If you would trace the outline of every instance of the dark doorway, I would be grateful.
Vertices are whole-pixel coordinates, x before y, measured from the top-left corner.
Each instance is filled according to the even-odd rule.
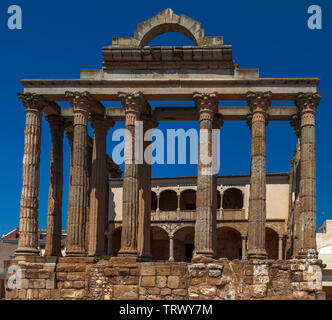
[[[194,249],[194,245],[192,244],[186,244],[185,247],[185,261],[190,262],[192,260],[192,256]]]

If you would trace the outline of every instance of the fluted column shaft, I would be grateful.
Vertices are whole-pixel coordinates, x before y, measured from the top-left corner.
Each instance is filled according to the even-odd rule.
[[[271,103],[271,92],[261,93],[248,92],[247,97],[248,103],[251,113],[248,123],[251,128],[251,166],[250,187],[249,210],[248,233],[248,250],[247,255],[249,259],[265,259],[267,255],[265,247],[265,235],[266,213],[266,169],[265,134],[265,129],[267,122],[267,111]]]
[[[196,211],[195,234],[195,251],[194,258],[203,257],[213,258],[215,256],[216,236],[216,203],[217,195],[216,174],[213,173],[213,169],[214,161],[207,161],[207,159],[213,157],[212,140],[212,130],[214,127],[218,105],[218,98],[216,93],[208,94],[195,93],[194,98],[195,104],[199,111],[200,126],[198,167],[197,184]]]
[[[64,125],[64,119],[61,117],[56,115],[52,115],[47,117],[50,126],[52,143],[50,161],[50,176],[49,191],[47,213],[47,230],[45,250],[45,256],[61,256],[61,242],[62,220],[62,206],[63,184],[63,147]]]
[[[25,112],[26,114],[25,137],[23,163],[21,199],[20,206],[20,235],[18,243],[18,247],[15,252],[16,255],[39,255],[38,244],[38,214],[39,174],[39,169],[41,146],[41,130],[42,110],[44,101],[41,96],[27,93],[29,94],[19,94],[19,96],[26,108]]]
[[[300,221],[301,206],[300,193],[300,170],[301,148],[301,124],[300,117],[301,116],[297,115],[292,118],[291,124],[294,128],[297,138],[297,145],[295,151],[294,149],[293,168],[292,172],[293,176],[292,179],[294,186],[292,186],[292,194],[294,190],[295,197],[293,205],[292,203],[293,217],[293,239],[291,239],[292,243],[292,255],[295,259],[298,255],[299,251],[301,247],[300,243],[300,239],[302,238],[301,234]]]
[[[138,242],[138,246],[139,254],[142,259],[151,259],[151,226],[150,228],[151,220],[151,146],[151,141],[147,140],[143,140],[143,145],[144,159],[143,164],[139,165],[139,209]],[[156,127],[159,124],[148,116],[142,117],[143,123],[143,136],[145,137],[147,131]]]
[[[316,252],[316,166],[315,143],[315,112],[320,100],[320,93],[299,93],[296,99],[296,105],[300,114],[301,126],[301,149],[300,172],[300,196],[301,206],[299,223],[301,231],[300,234],[301,238],[299,242],[300,248],[298,256],[305,257],[310,253]]]
[[[87,216],[89,183],[89,179],[87,155],[88,133],[89,97],[88,93],[76,93],[67,93],[67,95],[71,100],[71,104],[73,108],[74,116],[73,154],[72,155],[71,182],[71,186],[67,227],[67,245],[66,256],[82,256],[86,255],[86,240],[85,227]]]
[[[125,168],[123,184],[122,224],[121,241],[121,246],[119,252],[119,256],[130,256],[134,258],[138,257],[138,239],[139,203],[139,166],[137,162],[136,141],[135,137],[136,127],[136,123],[140,118],[141,112],[146,102],[141,93],[119,93],[125,113],[125,126],[126,130],[125,141]]]
[[[105,216],[107,215],[106,208],[107,173],[106,150],[106,139],[108,130],[111,125],[113,125],[112,122],[106,120],[104,117],[95,115],[92,119],[92,126],[94,130],[94,137],[92,157],[92,171],[91,186],[90,203],[89,226],[89,239],[88,254],[91,256],[101,255],[105,253],[105,242],[104,235],[106,226],[105,225]]]

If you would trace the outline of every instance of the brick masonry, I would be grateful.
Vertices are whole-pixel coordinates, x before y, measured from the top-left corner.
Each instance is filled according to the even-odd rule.
[[[310,286],[308,279],[315,278],[310,268],[322,268],[321,261],[316,259],[292,260],[281,261],[277,260],[254,261],[221,259],[211,263],[127,262],[123,259],[118,259],[107,261],[98,261],[93,258],[84,258],[66,257],[57,259],[52,257],[26,257],[21,260],[12,260],[7,262],[7,267],[14,266],[21,268],[21,289],[12,289],[6,288],[6,299],[32,299],[43,300],[47,299],[102,300],[206,300],[282,299],[289,300],[304,299],[309,300],[324,299],[324,294],[320,283],[313,282],[314,287]],[[14,275],[9,273],[7,279]]]

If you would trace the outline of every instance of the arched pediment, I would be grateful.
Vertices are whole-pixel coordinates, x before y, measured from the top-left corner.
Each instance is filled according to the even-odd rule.
[[[179,16],[174,13],[172,9],[167,9],[139,24],[136,29],[134,34],[134,38],[138,41],[139,46],[142,47],[146,46],[152,39],[161,34],[168,32],[178,32],[183,34],[191,39],[196,45],[200,45],[200,40],[204,38],[205,32],[202,27],[201,23],[184,15]]]

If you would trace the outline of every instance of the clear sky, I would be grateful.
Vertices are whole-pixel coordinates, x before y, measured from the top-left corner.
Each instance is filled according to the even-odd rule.
[[[184,14],[201,22],[207,35],[214,36],[223,35],[226,44],[233,45],[233,60],[243,68],[260,68],[260,77],[318,77],[322,80],[319,88],[323,94],[316,118],[317,164],[317,224],[328,218],[332,219],[331,191],[332,151],[331,147],[332,67],[332,47],[331,40],[332,2],[327,0],[259,1],[255,0],[207,1],[114,1],[98,0],[90,1],[68,0],[46,1],[0,0],[0,103],[1,113],[0,166],[1,170],[0,185],[0,236],[19,225],[19,209],[21,185],[25,116],[24,109],[16,94],[23,91],[19,79],[78,79],[80,69],[100,69],[102,62],[101,47],[111,44],[112,36],[132,36],[137,24],[167,8],[172,8],[176,14]],[[221,174],[248,174],[250,166],[250,135],[246,122],[226,122],[221,131]],[[296,142],[295,134],[288,122],[270,122],[267,128],[267,172],[287,172]],[[43,119],[42,150],[41,158],[39,226],[45,229],[49,178],[50,136],[48,125]],[[191,165],[165,166],[153,167],[153,176],[191,176],[197,174],[197,166]],[[191,40],[182,35],[170,33],[156,37],[149,45],[192,45]],[[323,30],[311,30],[307,27],[308,7],[314,3],[322,7]],[[13,4],[20,5],[23,12],[23,30],[8,30],[8,7]],[[69,147],[65,139],[64,191],[63,220],[65,228],[68,188],[68,167]],[[197,122],[161,123],[160,128],[197,128]],[[108,137],[108,151],[112,149],[110,129]],[[152,106],[165,105],[161,102],[151,102]],[[123,126],[123,123],[118,123],[115,128]]]

